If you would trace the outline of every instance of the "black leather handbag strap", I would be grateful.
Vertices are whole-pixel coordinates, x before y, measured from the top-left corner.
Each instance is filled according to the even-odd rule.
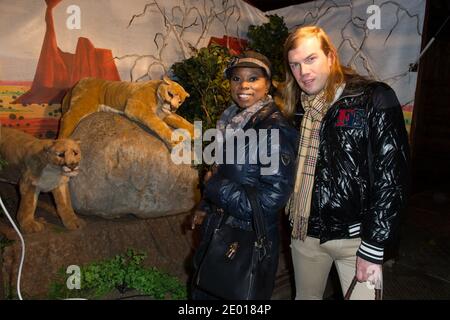
[[[267,249],[267,235],[265,222],[263,216],[261,207],[257,198],[257,191],[254,187],[247,185],[242,185],[249,199],[252,208],[253,214],[252,213],[254,227],[257,238],[258,245],[259,245],[265,249]],[[268,253],[269,252],[264,252],[264,255]]]

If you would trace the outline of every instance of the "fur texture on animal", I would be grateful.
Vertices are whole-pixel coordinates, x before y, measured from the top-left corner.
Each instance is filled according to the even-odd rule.
[[[111,111],[123,114],[129,118],[145,125],[160,137],[170,149],[179,142],[171,141],[172,133],[172,128],[186,129],[193,138],[194,128],[192,124],[180,116],[175,114],[178,108],[190,95],[177,83],[164,76],[163,80],[153,80],[142,82],[111,81],[94,78],[86,78],[79,81],[66,95],[62,104],[62,111],[63,115],[59,135],[60,139],[69,137],[83,118],[97,111]]]
[[[55,140],[45,139],[38,139],[28,134],[16,129],[0,127],[0,157],[7,161],[7,166],[0,172],[0,176],[10,182],[18,184],[21,198],[17,215],[17,219],[21,229],[25,233],[40,232],[44,227],[43,223],[34,218],[39,192],[52,192],[56,205],[57,212],[65,227],[72,230],[83,226],[84,222],[75,215],[72,206],[68,186],[69,179],[78,174],[81,157],[79,142],[71,139],[59,139]]]

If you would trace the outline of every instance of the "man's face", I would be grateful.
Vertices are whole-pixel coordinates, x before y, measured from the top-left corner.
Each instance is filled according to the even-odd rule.
[[[321,48],[320,40],[316,37],[312,36],[307,38],[300,39],[296,48],[289,51],[288,56],[289,63],[292,73],[301,89],[308,95],[314,95],[320,92],[325,86],[329,77],[333,60],[331,53],[327,57]]]

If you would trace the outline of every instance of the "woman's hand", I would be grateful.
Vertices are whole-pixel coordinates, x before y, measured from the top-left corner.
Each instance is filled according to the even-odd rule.
[[[195,229],[196,226],[202,224],[204,219],[206,215],[206,212],[202,210],[196,210],[192,219],[191,228],[191,229]]]

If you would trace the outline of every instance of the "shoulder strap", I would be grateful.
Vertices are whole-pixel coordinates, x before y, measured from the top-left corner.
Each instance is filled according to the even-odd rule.
[[[252,208],[252,212],[253,222],[258,242],[266,240],[266,227],[261,208],[256,196],[256,188],[248,185],[242,185],[249,199]]]

